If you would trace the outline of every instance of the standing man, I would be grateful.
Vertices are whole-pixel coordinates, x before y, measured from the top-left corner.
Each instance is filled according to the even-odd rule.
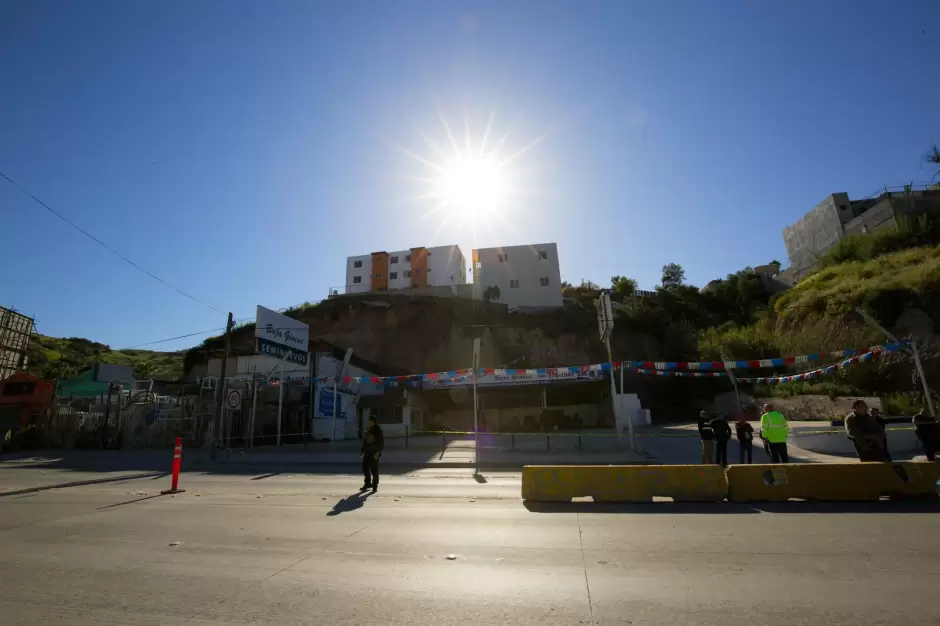
[[[845,418],[845,428],[847,437],[854,442],[860,462],[881,462],[886,461],[882,435],[879,425],[869,412],[867,404],[862,400],[856,400],[852,406],[852,412]]]
[[[720,412],[710,423],[715,436],[716,462],[723,467],[727,467],[727,453],[728,443],[731,437],[731,428],[724,416]]]
[[[772,405],[768,403],[763,406],[763,412],[760,423],[762,436],[769,445],[770,449],[772,463],[788,463],[787,441],[789,430],[788,424],[783,414],[775,410]]]
[[[878,430],[884,452],[884,457],[887,462],[892,462],[892,458],[888,446],[886,428],[887,424],[886,420],[882,417],[879,409],[873,406],[870,410],[871,415],[878,427]]]
[[[707,411],[700,411],[698,422],[698,429],[701,439],[701,464],[715,464],[715,434],[708,417]]]
[[[917,438],[921,441],[927,460],[932,462],[936,460],[936,454],[940,447],[940,424],[931,416],[922,410],[915,415],[912,420]]]
[[[367,429],[363,435],[361,453],[363,474],[365,479],[362,491],[370,489],[375,493],[379,483],[379,462],[384,446],[384,434],[374,417],[370,417],[367,422]]]
[[[746,416],[742,413],[739,420],[735,425],[736,436],[739,442],[739,464],[745,464],[745,457],[747,465],[753,463],[753,428],[750,423],[746,420]]]

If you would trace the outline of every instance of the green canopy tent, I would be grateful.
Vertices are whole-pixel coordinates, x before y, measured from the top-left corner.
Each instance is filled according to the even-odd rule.
[[[109,383],[114,382],[129,387],[133,384],[133,373],[131,369],[123,366],[116,366],[109,364],[95,364],[92,368],[70,379],[61,379],[56,382],[56,398],[95,398],[108,395]]]

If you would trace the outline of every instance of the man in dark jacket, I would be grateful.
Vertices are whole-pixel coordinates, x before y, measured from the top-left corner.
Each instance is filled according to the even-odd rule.
[[[727,449],[732,433],[730,426],[723,414],[719,413],[715,418],[711,420],[710,424],[715,436],[716,459],[716,463],[723,467],[727,467]]]
[[[921,441],[924,451],[928,461],[935,461],[937,451],[940,450],[940,424],[931,416],[922,410],[915,415],[912,420],[917,438]]]
[[[892,463],[892,458],[888,446],[886,428],[887,422],[878,409],[872,406],[869,411],[871,416],[875,421],[878,426],[881,441],[884,451],[885,460]]]
[[[885,449],[880,428],[878,424],[870,414],[866,402],[857,399],[853,404],[853,411],[845,418],[845,428],[847,436],[855,445],[860,461],[867,462],[882,462],[887,460],[885,456]]]
[[[715,464],[714,456],[715,448],[715,435],[710,422],[707,412],[703,410],[700,413],[697,426],[701,439],[702,450],[701,459],[701,464]]]
[[[377,491],[379,480],[379,462],[384,446],[384,433],[374,418],[370,417],[367,423],[367,429],[364,433],[361,447],[362,469],[365,481],[362,490],[372,489],[373,493]]]
[[[736,436],[739,442],[739,464],[751,464],[753,461],[753,427],[746,419],[745,415],[742,413],[738,421],[735,425]]]

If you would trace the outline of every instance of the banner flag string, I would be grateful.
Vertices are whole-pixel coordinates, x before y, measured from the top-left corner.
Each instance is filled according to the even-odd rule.
[[[516,377],[532,377],[550,382],[553,378],[623,369],[630,373],[663,376],[690,377],[727,377],[726,369],[752,369],[808,363],[831,358],[846,358],[842,362],[803,373],[786,376],[739,378],[741,382],[754,382],[769,383],[803,380],[826,374],[840,368],[871,359],[874,354],[900,352],[907,342],[900,342],[867,347],[817,353],[801,356],[754,360],[685,362],[681,361],[656,362],[652,361],[618,361],[576,366],[520,369],[516,368],[480,368],[477,376]],[[353,383],[386,384],[418,384],[425,382],[469,383],[472,376],[472,368],[412,375],[342,377],[339,382],[347,386]],[[287,382],[333,384],[335,377],[291,377]],[[278,379],[271,379],[269,384],[276,387],[279,383]]]

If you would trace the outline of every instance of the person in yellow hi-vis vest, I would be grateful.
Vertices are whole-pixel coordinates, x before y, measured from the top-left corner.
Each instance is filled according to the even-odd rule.
[[[760,420],[761,436],[769,445],[772,463],[788,463],[787,439],[789,432],[788,423],[783,414],[775,410],[770,403],[763,405],[763,413]]]

